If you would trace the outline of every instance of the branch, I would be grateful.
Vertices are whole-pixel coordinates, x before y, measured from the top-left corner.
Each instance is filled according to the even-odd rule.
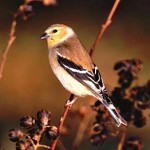
[[[123,145],[126,137],[127,131],[127,127],[124,127],[122,130],[120,141],[119,141],[117,150],[122,150]]]
[[[105,31],[111,23],[112,22],[112,18],[114,14],[115,10],[116,12],[116,8],[117,8],[120,1],[121,0],[116,0],[112,8],[106,21],[102,26],[102,27],[93,45],[90,51],[90,56],[92,57],[93,54],[97,46],[101,39],[103,34],[104,34]]]
[[[50,149],[50,146],[40,144],[39,146],[38,144],[38,148],[41,148]]]
[[[48,126],[46,126],[42,125],[40,130],[39,131],[38,135],[37,136],[37,141],[36,145],[30,135],[26,134],[23,135],[30,141],[32,145],[34,150],[37,150],[39,148],[43,148],[50,149],[50,146],[44,145],[45,144],[40,144],[40,141],[43,134],[45,130]]]
[[[64,123],[66,117],[71,105],[69,105],[65,106],[65,107],[62,117],[61,117],[58,129],[59,134],[61,130]],[[58,141],[58,137],[52,144],[51,149],[49,150],[54,150]],[[74,98],[74,94],[71,94],[69,99],[71,102]]]
[[[11,26],[9,37],[9,38],[6,48],[3,52],[2,56],[2,60],[0,64],[0,80],[2,79],[4,67],[6,62],[8,53],[10,49],[16,38],[15,34],[16,30],[17,23],[17,19],[22,12],[24,12],[25,9],[24,9],[27,4],[26,5],[26,0],[23,5],[19,6],[19,7],[16,13],[14,14],[13,19]]]
[[[50,5],[50,3],[48,4],[49,3],[45,3],[45,1],[39,0],[25,0],[23,4],[19,6],[17,11],[16,12],[15,14],[14,12],[12,24],[11,25],[9,37],[7,45],[3,52],[2,57],[2,59],[0,63],[0,80],[2,79],[4,67],[6,62],[9,51],[16,38],[15,34],[16,32],[17,21],[19,17],[22,17],[22,19],[26,20],[34,14],[32,11],[32,9],[30,10],[31,12],[31,14],[27,16],[26,17],[25,12],[29,9],[28,7],[30,3],[34,1],[34,2],[36,1],[37,2],[41,2],[45,5]]]
[[[4,66],[7,59],[7,56],[10,49],[12,45],[16,38],[15,35],[16,28],[17,22],[15,17],[12,23],[9,37],[8,43],[5,50],[3,52],[2,56],[2,60],[0,64],[0,81],[3,75]]]
[[[105,24],[103,24],[101,29],[91,49],[89,53],[92,58],[92,56],[98,44],[101,39],[103,34],[107,28],[111,23],[112,21],[112,17],[120,1],[121,0],[116,0],[112,8],[106,21]],[[72,106],[67,105],[69,106],[65,107],[65,109],[60,121],[60,123],[58,128],[59,134],[60,132],[62,127],[65,120],[70,107]],[[58,137],[52,144],[51,150],[55,150],[56,145],[58,141]],[[72,93],[69,99],[71,102],[74,98],[74,95]]]

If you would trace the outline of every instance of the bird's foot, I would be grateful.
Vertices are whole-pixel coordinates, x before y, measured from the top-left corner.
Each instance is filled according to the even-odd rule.
[[[76,98],[69,100],[71,99],[67,100],[67,101],[65,105],[65,107],[69,106],[70,111],[71,109],[71,108],[74,102],[76,101],[77,97],[74,97]]]

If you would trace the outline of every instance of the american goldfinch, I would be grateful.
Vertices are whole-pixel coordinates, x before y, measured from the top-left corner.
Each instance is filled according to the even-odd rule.
[[[127,123],[121,116],[117,111],[113,104],[108,96],[107,91],[103,82],[103,80],[97,67],[92,61],[88,53],[83,46],[76,35],[72,28],[62,24],[55,24],[47,28],[45,32],[41,37],[41,39],[47,39],[49,60],[52,69],[54,73],[65,88],[72,93],[77,96],[84,96],[88,95],[93,96],[99,100],[101,101],[108,110],[113,118],[115,122],[118,127],[122,124],[127,126]]]

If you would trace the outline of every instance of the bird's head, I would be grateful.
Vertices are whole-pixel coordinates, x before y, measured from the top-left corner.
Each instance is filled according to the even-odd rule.
[[[61,24],[56,24],[52,25],[46,29],[45,33],[41,36],[41,39],[47,39],[48,45],[49,47],[53,47],[58,45],[62,43],[69,38],[75,35],[74,31],[69,27],[65,25]]]

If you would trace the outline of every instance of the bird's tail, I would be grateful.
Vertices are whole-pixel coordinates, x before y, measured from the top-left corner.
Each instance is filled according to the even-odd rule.
[[[101,100],[100,100],[108,110],[113,118],[117,127],[118,127],[122,124],[126,126],[127,126],[127,123],[118,112],[111,101],[111,103],[109,103],[105,100],[103,99]]]

